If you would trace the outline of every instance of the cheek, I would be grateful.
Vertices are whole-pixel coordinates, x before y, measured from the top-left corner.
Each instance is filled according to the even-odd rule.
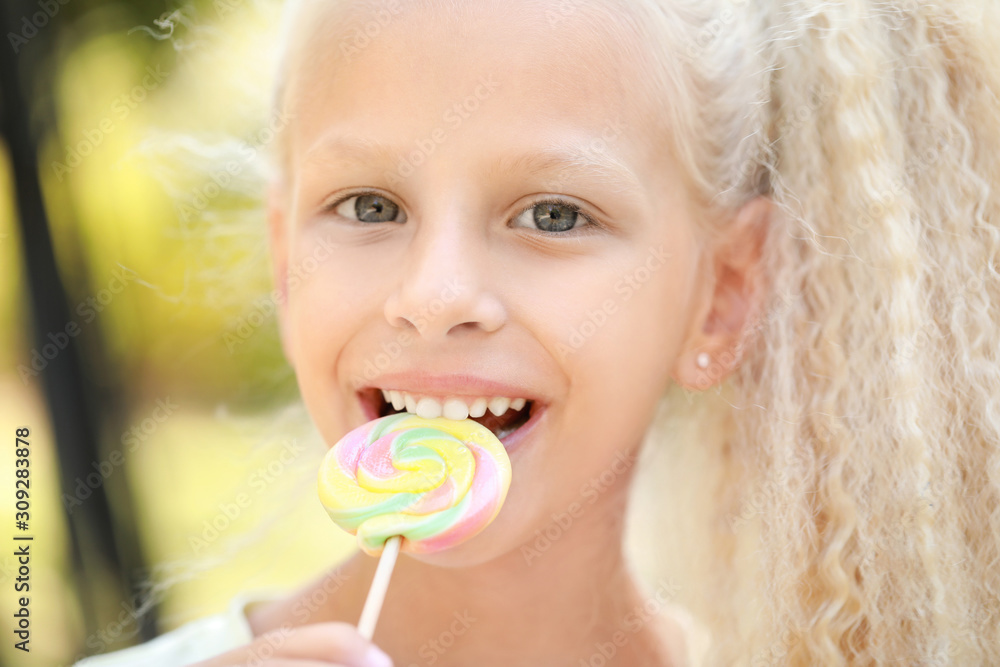
[[[334,293],[306,284],[294,292],[289,301],[289,322],[288,333],[296,365],[295,372],[297,382],[304,404],[322,433],[328,436],[335,427],[332,396],[336,388],[336,378],[334,365],[346,340],[345,323],[338,308]]]
[[[571,341],[563,366],[572,379],[571,399],[566,406],[564,440],[559,446],[560,456],[571,450],[588,476],[599,475],[617,453],[638,445],[646,432],[659,400],[669,384],[669,374],[686,330],[686,293],[690,288],[685,264],[669,259],[659,262],[640,260],[614,283],[614,294],[590,307],[576,325],[576,338]]]
[[[285,328],[291,355],[294,360],[297,379],[304,399],[312,413],[313,403],[321,398],[329,410],[330,393],[338,379],[336,365],[351,338],[361,325],[362,319],[371,308],[372,298],[363,288],[370,283],[352,272],[351,267],[336,253],[315,253],[308,251],[296,253],[288,269],[289,287]]]
[[[374,290],[380,288],[369,264],[359,260],[363,254],[332,242],[328,234],[324,235],[314,230],[305,230],[296,240],[287,270],[289,334],[294,343],[301,349],[298,358],[319,361],[342,345],[352,326],[356,326],[358,318],[374,304]]]
[[[660,245],[643,255],[637,255],[624,269],[601,276],[599,287],[591,286],[586,296],[572,303],[572,313],[563,325],[566,334],[559,340],[559,355],[578,390],[603,387],[610,382],[623,382],[633,389],[621,395],[626,396],[648,388],[651,383],[659,385],[666,380],[671,361],[681,343],[688,324],[688,295],[692,287],[690,260],[679,254],[667,256]]]

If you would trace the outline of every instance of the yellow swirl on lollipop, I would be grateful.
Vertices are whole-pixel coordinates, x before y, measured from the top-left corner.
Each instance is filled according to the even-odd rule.
[[[386,540],[397,535],[404,537],[402,549],[414,553],[428,553],[451,547],[477,534],[496,517],[506,496],[511,476],[510,463],[503,445],[489,429],[471,420],[427,419],[406,412],[376,419],[348,433],[325,456],[319,472],[319,498],[335,524],[357,536],[360,548],[370,555],[379,555]]]

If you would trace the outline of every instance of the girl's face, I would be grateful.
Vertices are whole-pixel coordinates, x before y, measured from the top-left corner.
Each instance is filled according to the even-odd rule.
[[[624,37],[611,32],[615,24],[580,5],[558,12],[545,3],[468,3],[462,16],[388,2],[379,13],[341,17],[336,35],[324,28],[298,64],[290,98],[289,171],[271,206],[277,277],[289,290],[281,315],[284,345],[312,417],[330,446],[350,430],[392,409],[379,390],[406,392],[418,412],[482,410],[482,399],[517,399],[500,419],[480,418],[501,436],[512,460],[512,484],[504,508],[489,529],[458,548],[422,559],[451,565],[482,562],[531,542],[555,516],[572,521],[626,489],[634,453],[669,382],[695,315],[700,268],[693,207],[679,173],[655,136],[657,111],[647,100],[641,64],[618,57]]]

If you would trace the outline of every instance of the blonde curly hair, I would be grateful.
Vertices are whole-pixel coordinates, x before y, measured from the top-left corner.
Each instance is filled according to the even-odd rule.
[[[944,3],[794,0],[637,0],[629,6],[662,35],[663,85],[676,87],[666,111],[678,131],[670,140],[709,211],[729,210],[760,194],[778,205],[765,244],[764,265],[774,292],[731,359],[743,359],[736,372],[712,391],[686,399],[676,387],[665,400],[663,420],[675,421],[697,399],[705,428],[690,437],[715,481],[711,511],[696,522],[708,560],[699,589],[684,600],[708,623],[713,639],[708,663],[730,665],[1000,664],[1000,225],[1000,63],[998,5],[957,0]],[[708,368],[704,385],[716,384],[718,368]],[[709,225],[727,217],[709,214]]]

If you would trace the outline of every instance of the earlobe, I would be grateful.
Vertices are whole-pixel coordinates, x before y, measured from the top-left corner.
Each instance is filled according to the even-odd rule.
[[[698,324],[677,361],[674,377],[678,383],[690,389],[704,390],[727,377],[738,367],[741,359],[745,333],[759,314],[760,306],[764,301],[766,286],[763,276],[762,263],[764,244],[772,210],[772,203],[764,197],[758,197],[740,207],[723,236],[713,248],[712,287],[705,297],[709,302],[700,309]]]

